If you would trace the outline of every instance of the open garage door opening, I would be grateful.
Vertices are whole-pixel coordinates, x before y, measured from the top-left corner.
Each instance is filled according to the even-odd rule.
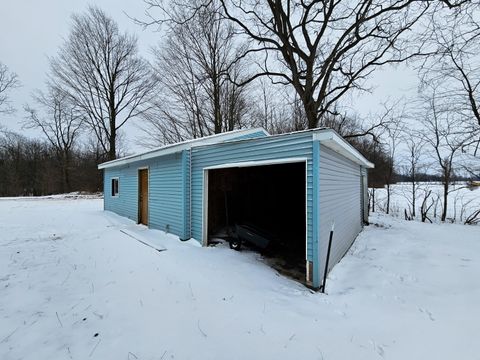
[[[239,239],[242,248],[253,249],[262,253],[267,262],[279,272],[302,282],[306,281],[306,167],[305,162],[290,163],[241,167],[227,167],[219,169],[211,169],[206,171],[206,187],[208,191],[205,197],[207,208],[203,210],[207,215],[203,222],[208,226],[204,232],[210,244],[220,237],[235,242],[236,247]]]

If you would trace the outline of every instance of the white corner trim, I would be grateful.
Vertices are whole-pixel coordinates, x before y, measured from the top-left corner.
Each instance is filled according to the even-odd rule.
[[[374,168],[374,164],[369,161],[357,150],[344,139],[333,130],[329,129],[325,129],[320,131],[313,134],[313,139],[320,141],[320,143],[358,164],[363,166],[367,168]]]

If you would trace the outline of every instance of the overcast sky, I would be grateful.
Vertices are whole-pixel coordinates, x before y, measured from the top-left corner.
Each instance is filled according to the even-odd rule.
[[[141,54],[148,58],[150,54],[149,48],[157,42],[161,35],[151,30],[144,30],[133,22],[126,14],[135,17],[142,17],[145,10],[145,6],[142,0],[103,0],[97,1],[75,0],[16,0],[12,1],[0,0],[0,61],[6,64],[10,69],[18,74],[22,87],[12,92],[12,101],[18,112],[12,115],[0,115],[0,123],[12,130],[17,131],[21,130],[21,122],[25,115],[23,108],[24,103],[31,102],[31,94],[34,89],[42,88],[48,71],[48,56],[55,55],[64,38],[68,36],[71,21],[70,17],[72,13],[84,11],[91,4],[98,5],[118,22],[121,30],[127,30],[138,35],[139,47]],[[134,129],[128,129],[135,135],[128,137],[129,148],[136,150],[134,142],[139,133]],[[34,136],[40,136],[36,131],[27,131],[25,135]]]
[[[127,30],[138,35],[140,52],[145,57],[150,58],[150,47],[159,41],[161,34],[152,30],[144,30],[133,22],[126,14],[140,19],[143,15],[146,7],[142,0],[100,0],[94,1],[74,0],[0,0],[0,61],[4,63],[13,71],[17,73],[23,86],[12,93],[12,102],[18,111],[13,115],[0,115],[0,123],[10,129],[16,131],[21,130],[21,122],[24,117],[23,105],[31,101],[30,96],[34,89],[42,88],[48,69],[48,56],[55,55],[64,38],[68,35],[70,24],[70,15],[74,12],[83,12],[89,4],[97,5],[118,22],[121,30]],[[377,73],[370,81],[370,85],[376,88],[373,94],[357,95],[352,99],[351,110],[363,116],[379,111],[381,104],[388,99],[394,100],[400,97],[410,95],[416,91],[416,78],[413,71],[403,70],[394,70],[390,68]],[[141,150],[135,143],[139,133],[131,124],[127,129],[127,145],[130,151],[135,152]],[[29,136],[40,136],[34,131],[23,132]]]

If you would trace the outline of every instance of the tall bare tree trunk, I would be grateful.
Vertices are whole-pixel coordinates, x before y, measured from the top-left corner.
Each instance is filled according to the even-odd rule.
[[[372,212],[375,212],[375,188],[373,188],[372,191]]]
[[[391,192],[391,188],[389,182],[387,185],[387,199],[386,210],[386,214],[389,214],[390,212],[390,204]]]
[[[442,211],[441,220],[443,222],[445,222],[447,214],[448,204],[448,199],[449,183],[450,179],[445,179],[444,185],[443,188],[443,207]]]
[[[70,156],[69,151],[65,151],[62,157],[63,162],[62,166],[63,184],[63,193],[67,193],[71,191],[70,178]]]
[[[116,115],[114,111],[112,111],[110,115],[110,135],[108,139],[109,145],[107,160],[110,161],[116,159],[116,135],[117,129],[115,123],[116,125]]]
[[[412,212],[411,214],[414,219],[416,216],[416,209],[415,211],[416,203],[416,189],[415,176],[412,180]]]
[[[214,121],[214,133],[217,134],[222,133],[222,124],[223,126],[220,101],[220,92],[219,79],[217,75],[214,75],[212,81],[213,79],[213,99]]]

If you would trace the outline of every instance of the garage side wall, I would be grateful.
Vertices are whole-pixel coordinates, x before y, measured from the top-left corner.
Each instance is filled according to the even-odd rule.
[[[258,139],[213,145],[202,147],[193,148],[191,162],[192,166],[191,185],[191,221],[192,237],[201,242],[202,241],[203,203],[203,183],[204,169],[209,167],[232,163],[256,161],[267,161],[294,158],[307,158],[307,194],[306,198],[307,206],[307,259],[312,261],[313,248],[312,247],[312,133],[300,133],[287,136],[275,137],[269,137]]]
[[[188,173],[185,169],[189,162],[188,153],[180,152],[149,160],[136,162],[117,168],[106,168],[104,175],[104,203],[105,209],[138,222],[138,168],[148,167],[149,171],[148,212],[148,227],[161,230],[177,235],[182,239],[189,238],[186,214],[188,210],[187,190],[186,185]],[[119,193],[117,197],[111,197],[111,179],[115,177],[119,178]]]
[[[118,167],[114,168],[108,168],[104,169],[104,209],[128,218],[136,222],[138,215],[138,177],[136,168],[122,167]],[[119,191],[118,196],[112,196],[112,178],[119,178]]]
[[[356,237],[362,229],[362,201],[361,166],[353,162],[323,145],[320,145],[319,170],[319,259],[320,279],[323,279],[323,274],[328,243],[332,222],[335,223],[334,233],[329,263],[329,271],[343,257],[353,243]]]
[[[156,159],[150,167],[149,220],[149,227],[177,235],[182,239],[186,239],[185,230],[185,203],[184,199],[185,195],[184,162],[186,161],[180,152],[174,154],[161,157]]]

